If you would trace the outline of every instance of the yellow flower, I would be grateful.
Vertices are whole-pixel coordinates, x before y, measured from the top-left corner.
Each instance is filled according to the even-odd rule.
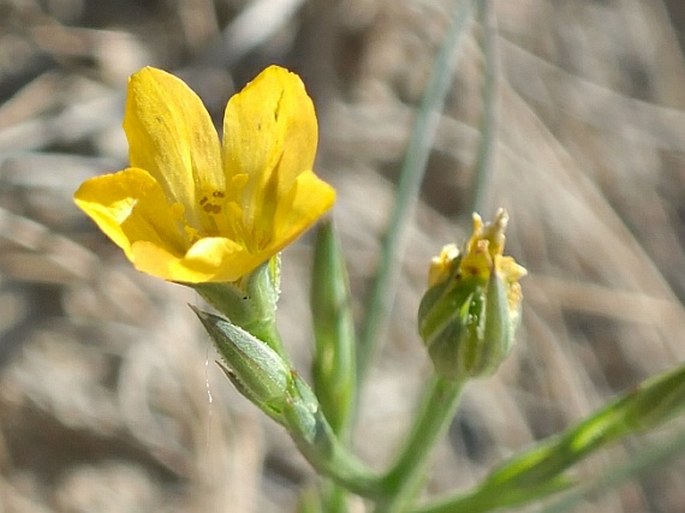
[[[298,76],[280,67],[270,66],[227,103],[223,126],[223,143],[219,138],[210,117],[198,96],[179,79],[161,70],[145,67],[130,77],[123,127],[129,143],[130,167],[115,173],[93,178],[83,183],[75,194],[75,202],[122,250],[138,270],[171,281],[192,283],[236,281],[280,251],[330,209],[335,199],[335,190],[315,176],[312,169],[317,145],[318,128],[313,104]]]

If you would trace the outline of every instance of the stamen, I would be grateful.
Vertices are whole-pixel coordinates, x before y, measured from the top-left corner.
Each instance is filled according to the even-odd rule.
[[[211,203],[205,203],[202,208],[205,212],[209,214],[216,215],[220,214],[222,211],[222,206],[217,204]]]
[[[199,202],[200,206],[205,213],[212,215],[220,215],[223,211],[223,201],[222,201],[225,197],[225,192],[217,190],[213,190],[210,195],[203,195]],[[216,202],[210,200],[211,195],[211,198],[220,200]]]

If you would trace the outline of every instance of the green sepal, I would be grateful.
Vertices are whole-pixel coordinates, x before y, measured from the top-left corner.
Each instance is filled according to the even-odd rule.
[[[200,296],[235,325],[240,327],[266,343],[283,357],[288,359],[276,330],[276,312],[280,291],[280,256],[276,255],[247,275],[234,282],[186,284],[196,290]]]
[[[275,408],[270,407],[269,403],[260,403],[259,398],[254,395],[251,389],[246,386],[243,383],[234,371],[228,367],[221,361],[216,361],[217,364],[224,374],[231,382],[238,392],[260,408],[268,416],[278,423],[283,424],[281,412]]]
[[[454,329],[453,325],[455,321],[459,322],[461,328],[466,321],[469,307],[468,303],[469,299],[476,291],[481,282],[479,280],[471,279],[465,282],[459,278],[455,273],[445,280],[429,288],[422,299],[419,307],[418,320],[419,332],[426,346],[430,347],[437,339],[441,337],[446,329]],[[457,271],[459,264],[459,258],[452,264]]]
[[[493,269],[487,285],[487,291],[485,295],[484,314],[484,330],[479,336],[480,351],[477,365],[474,365],[475,375],[482,376],[492,375],[508,355],[512,348],[516,326],[512,318],[518,319],[520,315],[510,316],[505,285],[501,276]]]
[[[419,332],[428,350],[435,369],[438,374],[449,379],[458,379],[473,375],[473,367],[477,360],[478,333],[483,331],[481,326],[484,320],[484,296],[482,280],[474,278],[461,280],[450,278],[430,288],[423,297],[419,309]]]
[[[193,288],[211,305],[237,325],[245,329],[264,321],[270,321],[274,316],[280,292],[280,256],[276,255],[236,282],[211,282],[192,284],[186,284]]]

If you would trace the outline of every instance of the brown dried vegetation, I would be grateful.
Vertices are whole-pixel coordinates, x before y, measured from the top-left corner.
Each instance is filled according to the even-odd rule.
[[[300,72],[315,99],[322,124],[318,171],[340,191],[335,216],[341,230],[355,293],[361,298],[368,288],[411,123],[445,30],[452,1],[388,0],[145,0],[1,0],[0,5],[0,511],[9,513],[80,512],[293,512],[297,488],[312,476],[285,434],[234,392],[213,363],[214,352],[185,303],[198,300],[186,290],[139,275],[72,204],[71,193],[84,178],[126,165],[126,145],[120,126],[127,75],[146,63],[174,70],[199,92],[218,121],[227,97],[266,64],[276,62]],[[503,0],[494,3],[498,71],[497,140],[486,190],[487,218],[501,205],[510,212],[509,251],[531,272],[524,282],[524,323],[514,355],[494,378],[472,384],[438,458],[432,492],[472,484],[502,457],[579,419],[612,395],[685,359],[685,252],[685,62],[677,36],[685,31],[684,11],[677,0]],[[480,28],[474,22],[462,42],[457,75],[440,123],[407,252],[388,340],[373,371],[358,435],[358,450],[368,461],[384,462],[403,431],[420,379],[430,367],[415,333],[415,312],[423,290],[428,259],[446,242],[462,240],[468,224],[483,77]],[[583,512],[628,513],[645,511],[675,513],[685,510],[684,459],[582,507]],[[285,337],[301,368],[306,369],[309,352],[307,297],[308,239],[285,251],[281,320]],[[639,438],[591,460],[580,472],[597,473],[624,455],[641,451]]]

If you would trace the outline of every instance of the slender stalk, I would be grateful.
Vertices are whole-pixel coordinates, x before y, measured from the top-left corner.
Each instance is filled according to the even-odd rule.
[[[321,493],[325,507],[325,513],[345,513],[348,511],[347,502],[347,492],[341,487],[330,481],[326,482],[328,483],[324,483],[324,488]]]
[[[576,487],[565,495],[563,499],[553,502],[543,509],[539,513],[562,513],[570,510],[585,499],[602,495],[626,482],[657,467],[662,468],[670,462],[682,456],[685,451],[685,431],[681,430],[673,437],[662,443],[653,445],[640,451],[639,455],[635,458],[623,463],[613,464],[607,472],[602,474],[595,480]],[[412,513],[486,513],[503,507],[512,506],[504,497],[495,490],[482,488],[457,497],[412,510]]]
[[[291,435],[302,454],[316,470],[321,475],[327,477],[337,485],[360,496],[376,500],[382,495],[383,491],[379,477],[370,470],[341,444],[334,439],[326,441],[331,446],[325,451],[319,451],[309,443],[306,442],[291,431]],[[323,432],[322,437],[330,437]]]
[[[495,13],[490,0],[480,0],[478,4],[478,18],[483,31],[479,40],[485,63],[482,92],[482,113],[479,125],[480,141],[474,168],[474,181],[472,189],[472,197],[471,212],[485,212],[485,202],[487,187],[492,170],[493,151],[496,143],[497,114],[498,58],[496,43],[496,24]]]
[[[682,457],[685,452],[685,430],[681,429],[676,435],[663,442],[641,448],[640,452],[627,460],[619,463],[613,461],[609,468],[596,479],[583,485],[572,491],[562,499],[552,503],[540,511],[540,513],[562,513],[570,510],[589,498],[598,497],[634,478],[655,469],[663,472],[665,467],[676,459]]]
[[[361,334],[358,355],[358,381],[363,381],[379,340],[386,328],[388,316],[393,303],[408,223],[412,216],[417,200],[442,109],[456,68],[456,51],[459,46],[460,37],[466,26],[474,0],[460,0],[455,3],[451,24],[434,64],[431,77],[416,117],[400,173],[397,193],[388,228],[382,244],[378,267],[371,293],[366,316]]]
[[[430,456],[436,442],[446,431],[455,413],[464,382],[449,380],[435,376],[429,385],[418,412],[414,426],[396,462],[382,480],[384,498],[377,503],[376,513],[400,513],[406,511],[416,497],[424,480]]]
[[[483,513],[494,510],[501,507],[496,498],[496,494],[488,496],[481,493],[479,489],[476,493],[468,493],[461,496],[452,498],[450,501],[438,502],[431,505],[412,510],[412,513]]]
[[[316,397],[311,389],[297,374],[292,373],[287,400],[283,406],[282,415],[282,423],[289,432],[301,453],[321,476],[329,478],[342,487],[361,496],[370,498],[375,500],[382,495],[381,479],[379,475],[371,470],[338,439],[323,413]]]
[[[685,364],[669,372],[652,377],[564,432],[544,440],[508,460],[495,470],[473,490],[413,509],[413,513],[480,513],[506,507],[519,506],[569,489],[573,483],[567,478],[566,471],[589,454],[625,437],[649,430],[661,425],[673,418],[685,409]],[[673,447],[679,447],[681,451],[685,445],[685,437],[675,440]]]

